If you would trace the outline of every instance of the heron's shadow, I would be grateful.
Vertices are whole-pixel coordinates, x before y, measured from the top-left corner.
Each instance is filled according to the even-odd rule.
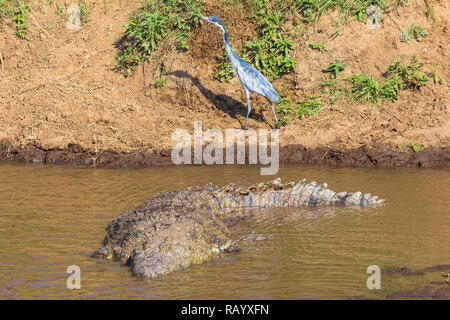
[[[221,94],[216,94],[207,88],[203,86],[199,79],[189,74],[187,71],[177,70],[172,72],[167,73],[166,75],[172,75],[181,78],[187,78],[191,80],[193,84],[197,87],[204,97],[209,101],[218,109],[228,114],[235,119],[237,119],[242,128],[243,124],[239,118],[238,120],[237,114],[242,114],[245,120],[247,109],[247,105],[242,103],[227,95]],[[262,113],[255,115],[253,107],[252,109],[249,118],[253,119],[256,121],[265,121]]]

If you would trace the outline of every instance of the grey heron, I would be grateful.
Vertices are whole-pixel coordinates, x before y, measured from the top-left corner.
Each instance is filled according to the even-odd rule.
[[[269,81],[265,78],[263,74],[246,61],[238,57],[232,49],[228,41],[228,34],[224,26],[218,17],[214,16],[209,16],[207,17],[201,17],[201,18],[218,26],[222,31],[226,50],[231,64],[237,74],[246,94],[248,103],[248,110],[246,120],[243,128],[245,129],[251,109],[250,98],[250,94],[254,92],[266,98],[272,109],[276,122],[276,128],[278,128],[278,120],[271,100],[278,104],[279,100],[279,96]]]

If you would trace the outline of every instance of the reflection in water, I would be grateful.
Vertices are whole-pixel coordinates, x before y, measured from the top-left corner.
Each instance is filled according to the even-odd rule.
[[[197,185],[203,186],[209,182],[222,186],[230,182],[246,185],[271,178],[259,176],[259,168],[246,166],[178,167],[125,170],[88,169],[3,163],[0,167],[0,299],[58,298],[63,299],[91,298],[96,299],[121,298],[129,299],[222,298],[342,298],[359,295],[375,296],[366,286],[366,267],[374,263],[382,267],[404,265],[415,269],[450,262],[448,243],[450,234],[449,211],[450,170],[400,169],[359,169],[310,166],[281,166],[279,174],[283,181],[298,180],[304,177],[319,182],[327,181],[332,190],[370,192],[386,199],[388,204],[379,208],[363,209],[329,207],[253,210],[253,217],[233,228],[235,238],[239,240],[241,251],[226,255],[209,263],[193,266],[156,279],[139,280],[131,276],[129,268],[114,262],[99,261],[89,257],[90,253],[101,245],[107,224],[122,211],[134,208],[155,193]],[[82,269],[81,290],[67,290],[66,284],[68,265],[78,265]],[[409,285],[405,283],[399,284],[382,279],[382,290],[385,294]]]

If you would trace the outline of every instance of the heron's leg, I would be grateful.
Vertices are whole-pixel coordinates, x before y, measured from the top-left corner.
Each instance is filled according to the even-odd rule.
[[[271,101],[271,100],[266,97],[266,98],[270,105],[272,109],[274,117],[275,117],[276,123],[276,128],[278,128],[278,121],[273,105]]]
[[[249,91],[245,89],[245,91],[247,96],[248,104],[248,110],[247,115],[244,126],[243,125],[243,129],[245,129],[247,124],[248,118],[251,110],[250,99],[250,93]]]

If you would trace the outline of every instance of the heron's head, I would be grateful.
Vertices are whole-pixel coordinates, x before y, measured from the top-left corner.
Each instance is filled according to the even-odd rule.
[[[223,25],[219,18],[215,16],[209,16],[207,17],[201,17],[201,19],[208,21],[216,25],[217,26],[222,28],[223,26]]]

